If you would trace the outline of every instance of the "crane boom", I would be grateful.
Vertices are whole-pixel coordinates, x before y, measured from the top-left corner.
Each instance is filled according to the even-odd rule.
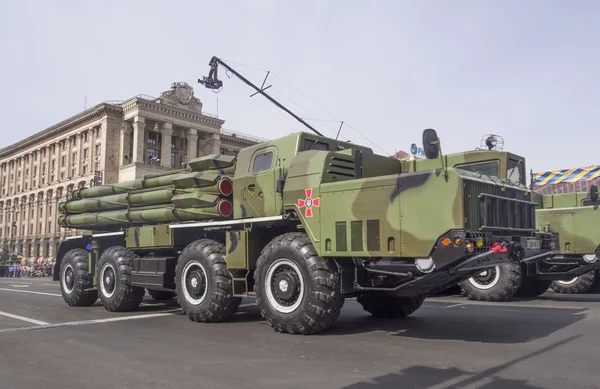
[[[317,130],[291,111],[276,100],[263,91],[267,88],[259,88],[219,58],[214,55],[209,63],[211,68],[208,76],[203,77],[202,79],[198,79],[198,83],[202,84],[209,89],[220,89],[224,85],[222,81],[218,79],[218,64],[224,67],[249,86],[254,89],[278,107],[283,110],[319,136],[325,136]]]

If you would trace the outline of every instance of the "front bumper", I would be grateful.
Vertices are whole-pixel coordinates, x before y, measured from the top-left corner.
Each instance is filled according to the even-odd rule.
[[[434,294],[459,283],[477,274],[486,269],[514,261],[535,264],[540,261],[554,256],[559,253],[549,248],[556,247],[555,236],[547,233],[538,233],[520,237],[516,237],[490,236],[478,231],[460,230],[452,230],[439,238],[429,258],[425,259],[417,259],[417,269],[419,260],[428,261],[433,264],[424,271],[420,270],[419,274],[411,274],[410,278],[393,287],[371,287],[356,285],[356,291],[378,291],[387,292],[401,296],[413,296],[421,294]],[[472,244],[472,249],[467,249],[468,243]]]

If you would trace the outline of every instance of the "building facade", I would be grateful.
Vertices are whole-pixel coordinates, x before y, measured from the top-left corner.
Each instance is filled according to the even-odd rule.
[[[216,153],[236,155],[239,149],[265,140],[223,130],[224,121],[212,115],[202,112],[202,103],[194,94],[193,88],[184,82],[176,82],[158,98],[140,95],[124,101],[110,101],[99,104],[15,144],[0,150],[0,250],[7,250],[10,255],[19,254],[27,258],[49,258],[54,254],[61,239],[79,232],[61,228],[58,224],[58,204],[66,199],[72,190],[78,187],[115,183],[140,178],[144,175],[185,168],[188,161],[196,157]]]

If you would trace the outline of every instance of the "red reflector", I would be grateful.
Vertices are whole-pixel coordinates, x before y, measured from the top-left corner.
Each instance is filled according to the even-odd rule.
[[[218,185],[219,192],[223,195],[228,196],[232,194],[233,188],[232,181],[228,178],[222,178]]]
[[[226,200],[222,200],[219,204],[218,206],[218,210],[221,215],[221,216],[228,217],[232,214],[232,208],[233,210],[232,204],[230,201]]]

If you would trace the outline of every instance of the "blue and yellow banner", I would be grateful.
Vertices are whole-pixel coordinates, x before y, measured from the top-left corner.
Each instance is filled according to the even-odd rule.
[[[563,182],[567,182],[572,183],[580,181],[589,181],[600,178],[600,165],[594,165],[584,168],[578,168],[559,170],[542,172],[533,174],[532,183],[535,186],[539,186],[551,184],[557,184]]]

